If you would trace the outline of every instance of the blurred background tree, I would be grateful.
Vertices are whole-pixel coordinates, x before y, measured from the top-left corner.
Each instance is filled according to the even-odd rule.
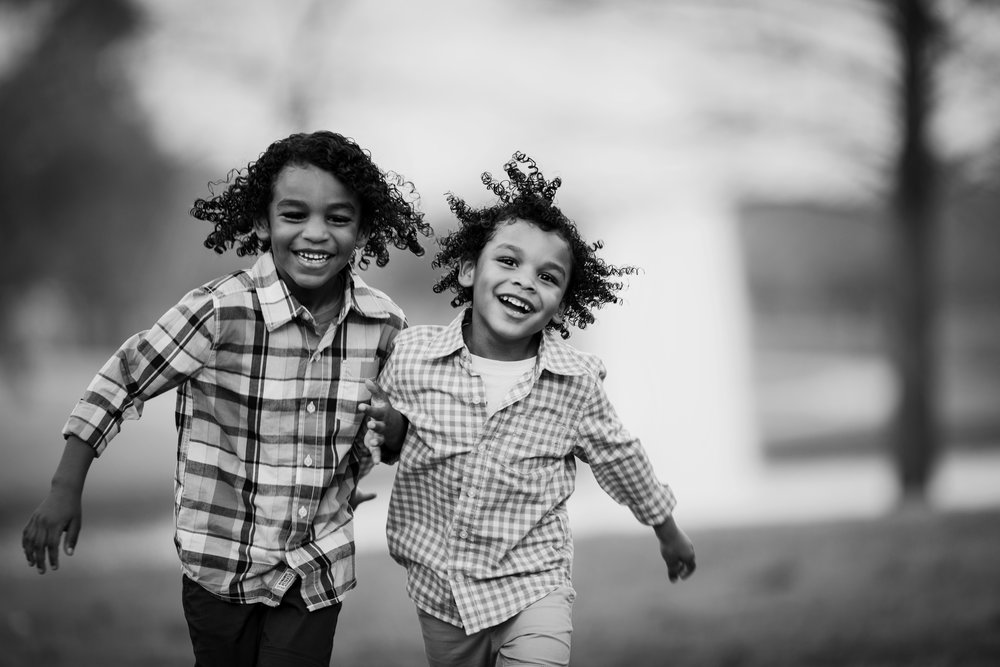
[[[997,4],[979,0],[944,2],[929,0],[882,0],[887,2],[887,20],[898,51],[896,85],[899,140],[892,168],[890,205],[893,243],[889,279],[891,299],[890,345],[899,385],[899,398],[892,422],[892,441],[903,502],[923,501],[943,442],[939,377],[941,369],[940,329],[942,256],[940,252],[945,189],[977,184],[975,170],[963,170],[963,162],[978,165],[997,151],[997,141],[946,165],[933,129],[950,60],[982,69],[987,81],[1000,72],[997,49],[983,51],[981,42],[965,42],[957,23],[987,12],[997,13]]]
[[[995,198],[997,140],[1000,130],[998,116],[970,114],[963,138],[955,139],[955,119],[970,109],[997,108],[992,84],[1000,70],[1000,42],[990,38],[987,26],[995,24],[1000,6],[983,0],[852,0],[794,9],[794,3],[716,1],[697,10],[733,22],[755,11],[762,16],[745,24],[754,52],[770,55],[774,72],[795,70],[803,77],[841,78],[852,83],[851,95],[877,107],[894,139],[887,145],[859,142],[859,135],[832,134],[822,126],[822,116],[831,117],[853,100],[831,97],[823,114],[796,123],[774,113],[787,127],[771,130],[774,135],[813,133],[813,141],[840,144],[867,183],[870,199],[822,204],[801,202],[786,208],[760,199],[748,206],[757,224],[746,232],[748,244],[761,246],[778,240],[773,234],[756,241],[751,237],[767,224],[796,235],[790,227],[813,228],[816,253],[804,259],[779,259],[801,270],[783,273],[785,285],[765,285],[757,296],[763,300],[812,299],[827,312],[822,323],[845,308],[854,320],[874,307],[876,346],[890,361],[895,392],[886,429],[873,437],[884,441],[894,463],[902,502],[924,502],[944,441],[967,435],[945,422],[942,377],[954,380],[956,374],[943,365],[968,362],[945,350],[941,310],[961,299],[963,310],[950,309],[948,326],[952,330],[973,318],[984,324],[982,308],[996,312],[996,304],[982,301],[983,287],[998,284],[985,248],[1000,240],[1000,234],[981,225],[984,202]],[[824,30],[820,12],[856,17],[863,24],[880,25],[885,48],[872,48],[871,35]],[[761,256],[751,269],[763,283],[774,268]],[[738,125],[760,124],[761,106],[739,112],[746,119]],[[803,284],[822,283],[822,295],[791,283],[792,272]],[[791,215],[789,225],[759,218]],[[843,225],[841,232],[818,229],[823,225]],[[858,237],[853,245],[843,239],[852,233]],[[946,120],[951,122],[950,133],[942,129]],[[966,364],[965,375],[977,375]],[[840,433],[841,452],[846,440]]]
[[[33,37],[0,80],[0,132],[3,136],[0,154],[0,215],[4,228],[4,241],[0,245],[0,307],[6,315],[0,325],[1,358],[8,363],[22,358],[26,337],[54,335],[52,331],[34,329],[41,319],[64,308],[68,316],[44,322],[70,330],[59,333],[61,340],[87,345],[121,336],[122,320],[141,300],[148,286],[147,269],[163,261],[160,240],[170,232],[160,223],[167,213],[178,169],[153,146],[144,117],[137,109],[120,70],[115,48],[135,29],[140,15],[128,0],[66,0],[38,3],[25,0],[3,0],[3,12],[32,21],[35,31],[24,30]]]
[[[893,318],[889,341],[898,378],[899,400],[893,417],[892,442],[904,502],[923,500],[941,444],[936,397],[939,393],[937,378],[936,314],[939,291],[934,247],[940,214],[938,156],[930,137],[930,124],[935,107],[943,25],[930,0],[890,0],[889,21],[898,48],[897,103],[899,134],[897,157],[893,165],[891,206],[893,229],[893,255],[890,259],[890,306]]]

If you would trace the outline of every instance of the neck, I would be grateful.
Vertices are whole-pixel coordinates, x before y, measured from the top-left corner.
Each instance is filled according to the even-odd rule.
[[[286,280],[286,286],[295,300],[309,311],[315,318],[319,318],[323,314],[327,315],[338,312],[341,308],[344,295],[345,278],[342,273],[318,290],[303,290]]]
[[[540,333],[522,341],[485,340],[474,333],[471,324],[463,328],[463,338],[470,353],[477,356],[497,361],[520,361],[537,356],[538,349],[541,337]]]
[[[337,318],[342,306],[342,298],[334,302],[331,302],[316,309],[309,309],[319,330],[324,330]]]

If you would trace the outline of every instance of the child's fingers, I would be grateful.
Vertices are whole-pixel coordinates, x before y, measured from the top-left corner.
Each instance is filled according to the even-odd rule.
[[[32,517],[25,526],[22,533],[22,549],[29,565],[34,567],[34,521]]]
[[[33,559],[34,565],[40,574],[44,574],[47,570],[46,556],[48,536],[44,534],[39,534],[36,537],[33,547]]]
[[[367,447],[378,447],[385,443],[384,436],[380,433],[374,430],[370,430],[365,433],[364,442]]]
[[[384,437],[380,434],[372,430],[368,430],[365,434],[364,439],[364,443],[371,455],[374,463],[379,463],[381,460],[381,447],[384,442]]]
[[[67,528],[65,542],[64,544],[65,554],[72,556],[75,550],[82,525],[79,519],[72,520]]]
[[[371,457],[374,464],[381,463],[381,452],[382,448],[380,444],[370,443],[366,443],[366,446]]]
[[[46,545],[46,549],[48,556],[48,560],[51,565],[53,571],[58,570],[59,566],[59,541],[58,536],[55,540],[51,541]]]
[[[45,564],[45,547],[47,540],[46,532],[44,526],[40,526],[36,518],[32,517],[24,530],[22,538],[22,547],[29,565],[38,569],[40,573],[44,573],[46,569]]]
[[[370,379],[366,379],[365,384],[371,395],[371,402],[373,407],[382,407],[388,403],[388,396],[376,382]]]
[[[383,418],[385,415],[385,411],[384,406],[374,405],[372,404],[362,403],[358,405],[357,411],[368,417],[379,419]]]
[[[44,545],[37,545],[33,550],[29,560],[33,567],[35,567],[40,574],[44,574],[46,571],[45,552]]]
[[[358,489],[355,489],[350,498],[349,503],[352,509],[357,509],[358,506],[365,502],[372,500],[377,497],[377,493],[369,493],[363,492]]]
[[[694,573],[695,567],[693,559],[689,561],[685,560],[678,560],[675,564],[671,565],[668,564],[668,576],[670,581],[673,582],[682,581],[687,579]]]

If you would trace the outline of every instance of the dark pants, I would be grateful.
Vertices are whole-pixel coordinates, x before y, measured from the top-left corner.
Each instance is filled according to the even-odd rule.
[[[195,667],[262,667],[279,666],[328,667],[341,604],[309,612],[303,603],[298,580],[284,595],[278,608],[261,604],[243,604],[226,602],[205,591],[201,586],[184,575],[183,580],[182,601],[196,660]]]

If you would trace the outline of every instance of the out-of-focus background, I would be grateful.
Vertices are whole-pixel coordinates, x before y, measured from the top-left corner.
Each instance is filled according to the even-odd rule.
[[[180,608],[170,524],[174,442],[172,394],[153,400],[91,469],[80,553],[41,580],[24,565],[19,528],[44,494],[61,451],[61,425],[91,376],[123,338],[147,326],[190,288],[251,262],[202,247],[209,230],[186,214],[195,198],[289,132],[331,129],[355,138],[382,168],[400,173],[417,185],[428,220],[440,234],[453,226],[443,195],[451,191],[478,205],[491,201],[478,176],[500,170],[516,149],[532,155],[546,175],[564,178],[557,201],[612,262],[641,266],[623,298],[570,340],[606,360],[608,393],[679,499],[677,519],[696,538],[701,570],[683,589],[652,585],[664,577],[647,530],[602,493],[583,466],[570,514],[579,539],[577,664],[839,665],[994,664],[1000,657],[1000,544],[1000,224],[1000,6],[989,0],[692,0],[306,1],[0,0],[0,373],[0,552],[5,590],[12,591],[0,624],[0,664],[188,664],[190,655]],[[420,642],[398,570],[386,557],[382,531],[393,469],[381,468],[367,482],[379,497],[358,510],[362,582],[343,618],[334,658],[379,665],[420,663]],[[424,259],[395,253],[386,269],[370,269],[365,279],[393,295],[414,323],[444,323],[454,315],[446,296],[431,293],[433,240]],[[378,626],[391,606],[402,638],[385,637],[359,624],[369,616]]]

